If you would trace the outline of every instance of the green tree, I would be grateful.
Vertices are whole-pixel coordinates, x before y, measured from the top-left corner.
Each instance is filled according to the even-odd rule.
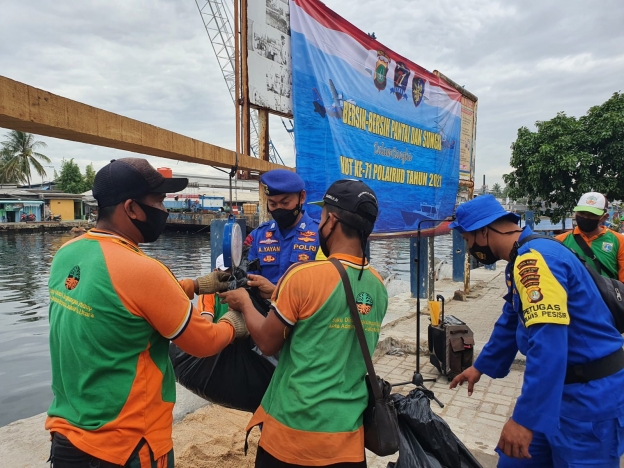
[[[577,119],[560,112],[552,120],[536,122],[537,132],[524,127],[519,128],[517,139],[511,146],[512,154],[510,163],[514,170],[503,177],[509,188],[509,197],[516,200],[526,197],[530,208],[540,210],[543,201],[552,222],[557,222],[569,214],[583,192],[594,191],[602,193],[610,200],[624,199],[624,93],[614,93],[612,97],[601,105],[590,108],[587,114]]]
[[[12,171],[5,169],[5,166],[9,160],[9,155],[1,151],[0,152],[0,185],[5,184],[16,184],[18,181],[14,171]]]
[[[0,178],[13,181],[15,183],[19,182],[23,183],[26,182],[30,187],[31,181],[31,165],[34,169],[40,177],[47,175],[45,170],[39,160],[49,163],[51,162],[47,156],[36,151],[37,149],[47,147],[45,142],[36,140],[33,134],[17,131],[11,131],[5,135],[6,140],[0,143],[1,147],[2,161],[0,165]]]
[[[495,197],[500,198],[503,196],[503,191],[500,185],[501,184],[495,183],[492,187],[491,192]]]
[[[56,180],[56,188],[67,193],[74,193],[76,194],[85,192],[85,182],[78,165],[74,163],[73,158],[69,160],[63,159],[61,166],[60,174]]]
[[[95,178],[96,172],[93,167],[93,166],[92,162],[91,164],[87,165],[85,169],[84,182],[84,188],[83,192],[87,191],[92,189]]]

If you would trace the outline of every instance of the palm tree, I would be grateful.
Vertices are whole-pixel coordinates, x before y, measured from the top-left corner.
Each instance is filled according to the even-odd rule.
[[[499,198],[503,196],[503,191],[500,185],[501,184],[495,183],[492,188],[491,192],[495,197]]]
[[[32,134],[19,131],[11,131],[5,135],[6,140],[0,143],[1,147],[0,152],[0,180],[11,180],[15,182],[26,182],[30,188],[31,182],[31,164],[39,176],[46,176],[46,171],[38,159],[48,163],[52,162],[46,155],[36,152],[37,149],[47,147],[45,142],[35,140],[34,135]]]

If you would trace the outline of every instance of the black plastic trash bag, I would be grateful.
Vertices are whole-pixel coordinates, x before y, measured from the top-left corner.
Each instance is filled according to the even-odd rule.
[[[463,444],[455,435],[445,421],[431,410],[430,403],[433,393],[429,390],[417,387],[406,396],[394,394],[393,399],[397,412],[399,424],[400,436],[399,457],[396,463],[389,463],[387,468],[482,468],[480,464]]]
[[[244,411],[253,412],[258,408],[269,384],[275,368],[275,361],[270,360],[254,351],[255,346],[250,337],[242,340],[237,340],[228,346],[220,353],[214,356],[203,358],[197,358],[186,353],[171,343],[169,352],[173,365],[177,381],[189,390],[199,396],[216,404]]]
[[[262,355],[251,338],[234,341],[217,355],[204,358],[198,358],[186,353],[171,342],[169,352],[177,381],[193,393],[216,404],[244,411],[253,412],[258,408],[270,382],[277,363],[277,359]],[[246,288],[257,311],[266,317],[271,303],[261,297],[257,288]],[[247,259],[243,263],[233,275],[233,279],[230,289],[246,286]]]

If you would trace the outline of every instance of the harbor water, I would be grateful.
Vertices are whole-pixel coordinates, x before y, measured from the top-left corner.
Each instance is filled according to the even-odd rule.
[[[56,251],[66,242],[75,237],[69,233],[0,234],[0,426],[43,412],[48,408],[52,398],[50,383],[51,378],[48,345],[48,313],[49,299],[47,287],[51,261]],[[156,243],[142,245],[143,250],[149,255],[158,259],[168,266],[178,278],[195,277],[210,272],[210,247],[209,236],[204,233],[195,234],[166,232]],[[409,291],[409,239],[382,239],[371,242],[371,263],[387,280],[389,293],[393,295]],[[436,237],[436,257],[443,265],[443,271],[450,271],[451,235]]]

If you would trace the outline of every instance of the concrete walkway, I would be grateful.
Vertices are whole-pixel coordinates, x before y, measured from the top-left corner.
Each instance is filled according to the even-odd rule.
[[[523,375],[523,362],[521,354],[508,378],[494,381],[485,375],[478,384],[472,396],[468,398],[466,388],[450,391],[447,377],[439,375],[437,370],[429,363],[428,351],[427,330],[430,323],[427,304],[427,300],[421,300],[420,370],[423,377],[438,380],[424,383],[445,406],[441,408],[433,401],[430,407],[445,420],[456,435],[485,467],[495,467],[498,457],[494,451],[499,439],[501,429],[513,411],[515,400],[520,393]],[[503,303],[502,297],[506,292],[504,273],[505,262],[499,262],[496,270],[477,269],[471,272],[471,291],[465,301],[453,300],[455,290],[463,290],[463,284],[446,280],[436,281],[436,293],[445,297],[445,312],[467,323],[475,334],[475,357],[487,342],[494,325],[500,314]],[[391,299],[388,313],[382,327],[379,346],[375,354],[375,367],[380,376],[392,383],[411,381],[416,367],[416,299],[401,295]],[[368,452],[368,464],[370,468],[386,468],[388,461],[396,461],[397,455],[381,458]],[[393,388],[398,393],[407,394],[414,385]]]

